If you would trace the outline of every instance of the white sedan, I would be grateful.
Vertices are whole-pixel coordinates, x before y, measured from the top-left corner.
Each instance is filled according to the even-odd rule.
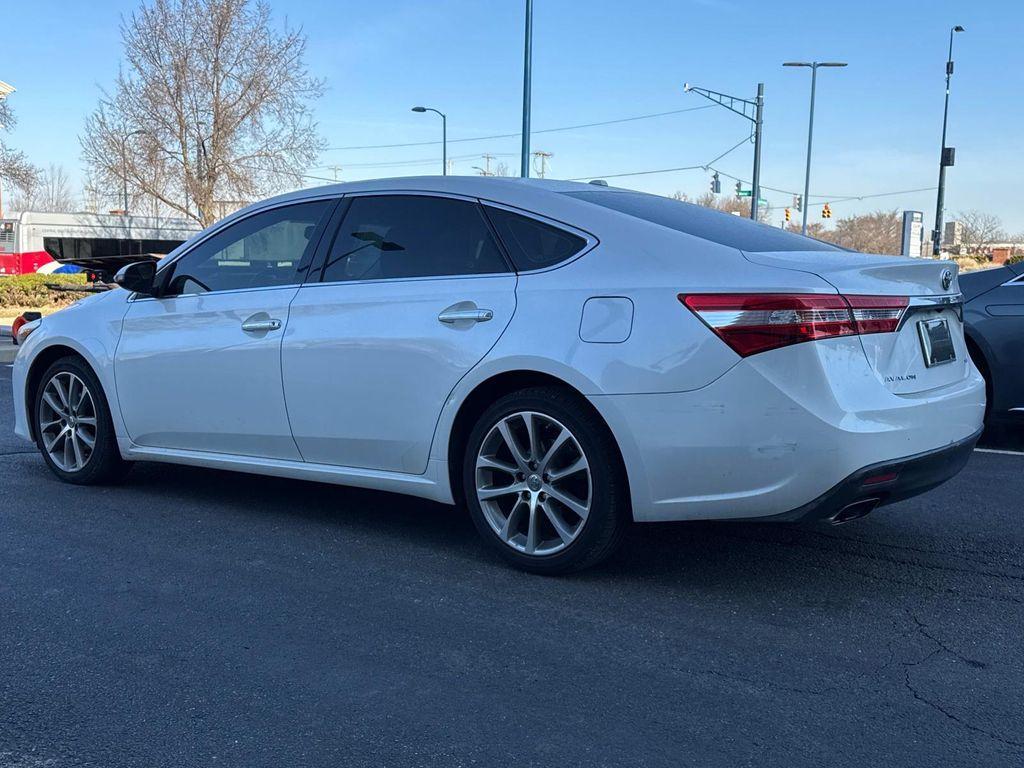
[[[86,484],[117,480],[134,461],[160,461],[382,489],[467,506],[483,538],[516,566],[547,574],[589,566],[610,554],[631,522],[706,519],[849,520],[942,483],[962,468],[982,427],[986,389],[965,348],[955,265],[941,261],[862,255],[756,223],[669,199],[596,185],[512,179],[449,177],[382,180],[308,189],[251,205],[195,236],[159,264],[133,263],[117,276],[122,289],[98,295],[23,327],[14,377],[17,434],[37,444],[47,465],[63,481]]]

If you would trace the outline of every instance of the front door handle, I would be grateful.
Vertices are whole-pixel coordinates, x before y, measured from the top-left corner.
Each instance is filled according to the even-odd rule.
[[[461,321],[480,322],[485,322],[493,319],[493,311],[489,309],[447,309],[438,314],[438,320],[447,324],[453,324]]]
[[[243,331],[250,332],[263,332],[272,331],[280,329],[282,324],[279,319],[269,318],[258,318],[254,317],[248,319],[242,323],[241,327]]]

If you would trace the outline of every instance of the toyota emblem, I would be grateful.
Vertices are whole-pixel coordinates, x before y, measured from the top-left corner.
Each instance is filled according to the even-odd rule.
[[[947,268],[942,271],[941,276],[941,286],[943,290],[948,290],[951,286],[953,279],[953,274],[951,270]]]

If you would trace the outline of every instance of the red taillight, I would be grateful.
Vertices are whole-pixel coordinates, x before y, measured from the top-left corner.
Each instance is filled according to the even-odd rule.
[[[850,335],[895,331],[908,301],[907,297],[822,295],[818,294],[679,294],[678,299],[742,357],[801,342]]]

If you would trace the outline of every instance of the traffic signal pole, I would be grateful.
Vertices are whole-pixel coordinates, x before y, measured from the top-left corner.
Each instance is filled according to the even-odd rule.
[[[757,95],[755,100],[741,98],[703,88],[692,86],[687,82],[683,88],[684,92],[694,92],[740,115],[750,121],[753,125],[754,159],[751,198],[750,218],[756,221],[758,217],[760,186],[760,162],[763,119],[764,87],[763,83],[759,83],[757,87]]]
[[[754,127],[754,153],[752,179],[751,212],[751,219],[757,222],[759,209],[760,191],[760,172],[763,118],[764,90],[764,83],[758,83],[756,101]]]

